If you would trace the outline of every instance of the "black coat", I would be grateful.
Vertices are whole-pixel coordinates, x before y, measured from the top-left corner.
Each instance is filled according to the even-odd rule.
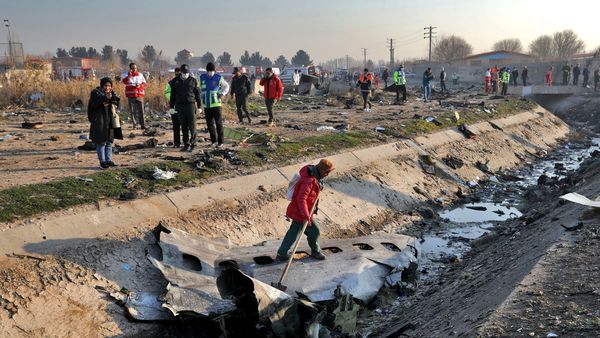
[[[245,74],[243,74],[239,77],[232,76],[231,87],[231,95],[233,96],[234,94],[238,96],[239,97],[243,97],[248,96],[251,92],[251,84],[248,78]]]
[[[123,139],[122,138],[121,128],[117,128],[117,134],[111,124],[112,116],[112,110],[110,109],[110,105],[105,107],[104,103],[114,104],[117,108],[119,105],[120,98],[113,92],[111,100],[107,98],[102,88],[98,87],[91,92],[90,99],[88,103],[88,119],[90,123],[90,131],[89,136],[93,143],[103,143],[108,141],[113,142],[115,137]]]

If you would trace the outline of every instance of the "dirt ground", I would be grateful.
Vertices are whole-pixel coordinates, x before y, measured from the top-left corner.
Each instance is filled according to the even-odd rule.
[[[0,112],[0,172],[3,178],[0,182],[0,190],[27,184],[48,182],[59,178],[89,174],[99,170],[95,151],[86,151],[76,149],[84,144],[89,128],[85,111],[50,111],[46,109],[10,109]],[[239,125],[235,112],[225,109],[225,126],[233,128],[246,127],[255,132],[269,132],[293,139],[313,135],[321,135],[332,131],[317,131],[319,127],[349,126],[349,130],[373,130],[377,127],[398,126],[404,122],[413,119],[415,114],[426,116],[450,115],[455,109],[440,106],[437,102],[423,103],[413,94],[404,105],[393,105],[395,94],[376,92],[372,113],[362,112],[362,102],[357,95],[350,109],[344,109],[349,97],[324,97],[285,95],[279,105],[275,109],[278,122],[277,127],[269,128],[265,125],[267,117],[263,100],[259,97],[252,97],[250,106],[253,117],[253,125]],[[134,166],[145,163],[160,161],[165,155],[182,156],[181,152],[171,147],[172,138],[170,117],[165,112],[152,112],[146,114],[150,122],[146,124],[157,128],[157,135],[144,136],[141,130],[131,130],[131,125],[125,121],[123,131],[125,140],[116,140],[115,145],[124,146],[143,143],[152,137],[158,139],[158,147],[150,149],[142,149],[115,154],[114,158],[117,163],[124,166]],[[490,101],[472,90],[462,89],[448,99],[461,101],[466,98],[481,101]],[[33,122],[43,122],[44,126],[39,129],[22,129],[21,124],[26,121]],[[208,138],[205,122],[200,118],[198,124],[201,139]],[[237,143],[233,140],[226,140],[226,146],[233,147]],[[208,146],[209,142],[201,142],[199,149]],[[2,140],[5,135],[10,135],[8,139]],[[183,156],[193,156],[186,152]]]
[[[439,277],[423,283],[415,295],[399,301],[396,294],[384,295],[362,314],[358,331],[364,336],[398,336],[389,329],[406,324],[414,325],[415,329],[404,331],[409,336],[419,337],[478,336],[544,336],[551,331],[563,336],[594,336],[600,329],[597,280],[600,270],[597,258],[600,238],[597,217],[588,213],[581,230],[568,232],[560,225],[571,226],[578,223],[585,208],[558,202],[557,197],[564,192],[577,191],[591,198],[600,195],[597,173],[597,161],[584,168],[567,184],[549,188],[531,198],[524,218],[503,225],[492,235],[472,243],[473,249],[462,261],[447,266],[448,270]],[[104,337],[108,336],[147,337],[161,336],[160,324],[129,321],[120,305],[107,294],[124,288],[134,292],[163,290],[166,282],[145,257],[146,250],[154,244],[154,238],[150,231],[157,223],[148,223],[95,239],[72,239],[30,246],[31,256],[11,256],[0,259],[0,336],[21,337]],[[425,221],[419,213],[390,213],[389,209],[416,208],[415,201],[430,207],[432,198],[444,196],[448,205],[457,197],[447,197],[457,186],[437,177],[416,178],[422,171],[413,161],[396,161],[382,163],[364,171],[336,178],[338,190],[345,185],[360,189],[390,187],[382,193],[364,196],[374,206],[370,217],[348,224],[324,223],[324,236],[332,238],[349,237],[380,231],[394,232],[413,227],[436,227],[435,223]],[[62,133],[73,137],[50,141],[50,126],[73,118],[67,113],[37,112],[45,116],[46,128],[33,131],[19,128],[23,116],[9,116],[2,120],[3,129],[29,134],[23,139],[0,142],[2,168],[12,181],[2,188],[95,171],[95,153],[82,153],[73,160],[74,147],[83,143],[79,138],[86,126],[83,116],[75,116],[78,133]],[[280,197],[283,190],[252,194],[249,198],[225,201],[201,210],[194,210],[178,218],[163,219],[168,225],[206,236],[229,236],[235,244],[245,245],[282,236],[286,224],[281,211],[285,206]],[[470,163],[458,173],[466,179],[482,173],[475,169],[474,162],[484,158],[495,171],[507,163],[515,164],[519,160],[513,149],[518,147],[523,154],[530,148],[524,140],[534,140],[547,149],[552,145],[551,138],[538,130],[559,131],[558,121],[548,119],[514,130],[515,139],[507,142],[491,138],[476,147],[436,149],[436,156],[455,154]],[[334,114],[347,111],[349,119],[363,120],[365,113],[338,107],[317,109],[308,113],[292,110],[285,116],[295,123],[306,123],[314,128]],[[400,106],[387,106],[377,109],[375,116],[385,115],[385,120],[366,120],[359,123],[360,128],[370,129],[383,123],[398,123],[393,119]],[[47,164],[37,163],[50,156],[59,156],[55,163],[66,159],[71,168],[49,170],[54,176],[40,173]],[[146,161],[155,150],[132,152],[121,162],[132,165]],[[39,147],[48,147],[48,154],[6,155],[12,143],[34,152]],[[316,134],[317,130],[300,130],[276,127],[288,136]],[[339,204],[340,213],[351,219],[353,200],[346,205]],[[413,186],[436,193],[426,197],[414,191]],[[401,172],[414,180],[401,181],[394,172]],[[39,171],[22,171],[28,165],[38,165]],[[266,221],[279,217],[281,221],[276,227]],[[167,142],[169,135],[162,135],[159,142]],[[390,190],[412,191],[395,195]],[[414,113],[406,111],[406,120],[411,119]],[[140,142],[140,135],[126,143]],[[158,148],[163,152],[171,152],[170,148]],[[13,159],[20,164],[11,168]]]

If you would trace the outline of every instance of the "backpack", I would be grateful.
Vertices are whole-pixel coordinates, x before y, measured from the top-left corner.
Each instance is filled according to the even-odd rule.
[[[300,177],[299,173],[295,173],[292,177],[288,185],[288,188],[286,196],[287,200],[290,201],[292,200],[295,189],[300,178]]]

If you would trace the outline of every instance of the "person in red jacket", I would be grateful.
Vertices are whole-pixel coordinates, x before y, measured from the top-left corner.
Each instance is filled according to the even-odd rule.
[[[143,101],[145,94],[146,81],[142,73],[138,72],[137,65],[134,63],[130,63],[129,66],[130,69],[128,73],[124,74],[123,79],[123,83],[126,85],[125,90],[126,98],[127,96],[132,119],[133,129],[136,129],[136,120],[140,125],[141,129],[145,129],[144,114],[144,103]]]
[[[281,80],[274,73],[271,67],[266,69],[264,77],[260,80],[259,84],[264,87],[263,90],[265,101],[267,108],[269,116],[269,127],[275,127],[275,121],[273,113],[273,108],[274,104],[278,102],[281,98],[283,94],[283,85]]]
[[[308,221],[308,226],[305,231],[310,248],[312,257],[319,260],[323,260],[327,257],[321,252],[320,243],[320,232],[318,223],[309,212],[317,201],[318,197],[323,188],[322,179],[328,176],[334,169],[333,163],[327,159],[323,159],[316,165],[308,165],[303,167],[299,173],[299,178],[293,192],[292,199],[287,208],[286,217],[293,220],[277,252],[277,260],[281,261],[285,261],[289,259],[288,251],[298,237],[305,221]],[[313,214],[317,214],[318,205],[317,203]]]
[[[546,74],[545,81],[547,86],[552,86],[553,82],[553,68],[554,67],[550,66]]]

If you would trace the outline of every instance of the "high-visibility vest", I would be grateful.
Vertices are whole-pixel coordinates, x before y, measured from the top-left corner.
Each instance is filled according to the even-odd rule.
[[[402,71],[396,70],[393,75],[394,83],[397,85],[405,85],[406,83],[406,79],[404,71]]]
[[[501,77],[501,82],[505,83],[509,83],[510,79],[510,73],[507,71],[503,71]]]
[[[223,79],[220,74],[216,74],[209,78],[207,73],[200,76],[200,87],[203,97],[204,104],[207,108],[218,107],[222,106],[221,99],[221,82]]]
[[[168,81],[165,87],[164,92],[164,93],[166,100],[167,104],[169,103],[171,95],[171,87],[169,82]]]

